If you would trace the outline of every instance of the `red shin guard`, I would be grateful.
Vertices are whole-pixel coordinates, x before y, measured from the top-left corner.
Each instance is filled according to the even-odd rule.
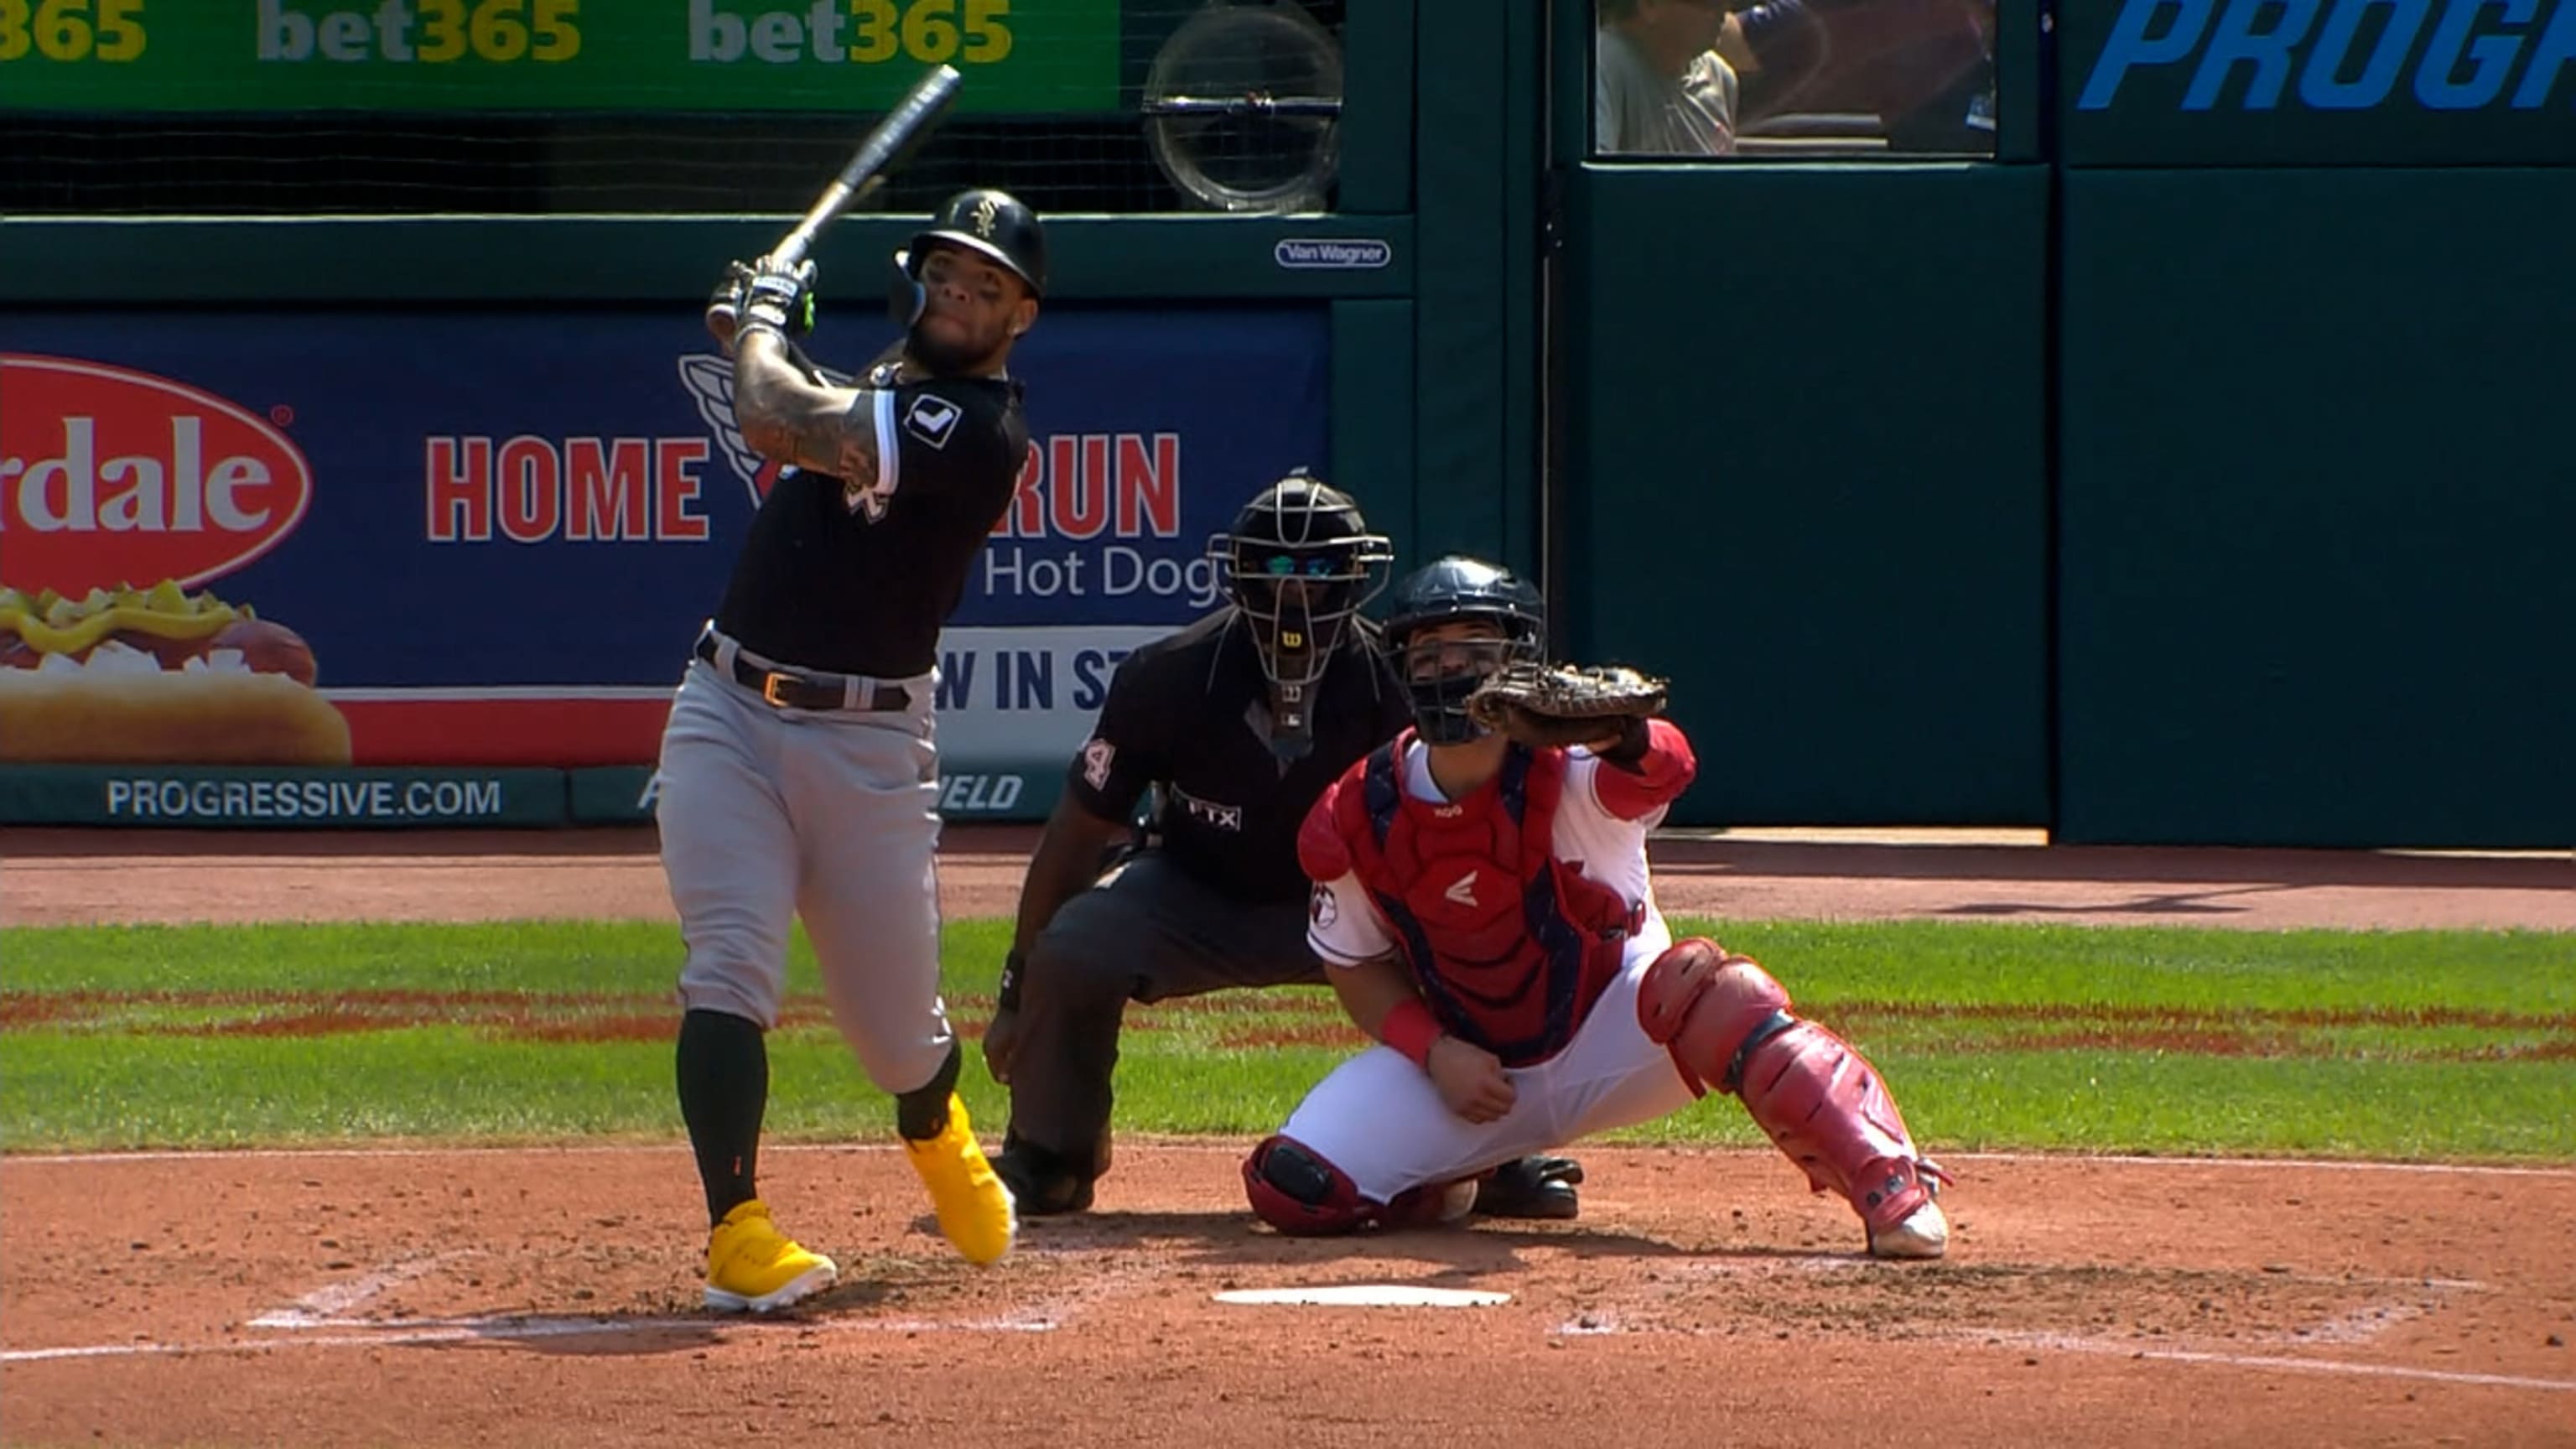
[[[1667,1046],[1683,1079],[1703,1095],[1710,1084],[1740,1097],[1757,1125],[1804,1171],[1817,1192],[1834,1191],[1851,1203],[1873,1233],[1897,1224],[1931,1198],[1940,1171],[1920,1160],[1897,1108],[1875,1068],[1831,1030],[1792,1015],[1787,990],[1751,959],[1727,954],[1713,942],[1694,937],[1677,943],[1648,968],[1637,999],[1640,1022],[1650,1039]]]

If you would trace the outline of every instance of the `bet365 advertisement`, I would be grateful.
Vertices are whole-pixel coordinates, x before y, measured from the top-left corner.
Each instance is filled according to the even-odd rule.
[[[475,814],[486,785],[586,767],[649,765],[691,639],[717,603],[774,467],[747,449],[732,419],[730,368],[685,308],[676,315],[486,313],[171,313],[0,317],[0,767],[78,767],[99,795],[92,816],[174,823],[313,823]],[[940,730],[950,814],[1016,816],[1043,809],[1123,653],[1196,617],[1218,602],[1204,547],[1249,495],[1289,469],[1325,461],[1328,330],[1321,310],[1049,313],[1014,354],[1034,438],[1017,494],[976,563],[941,649]],[[882,324],[835,333],[828,318],[811,351],[853,369],[884,341]]]
[[[958,101],[969,112],[1043,114],[1117,109],[1122,12],[1113,0],[735,0],[0,0],[0,109],[107,111],[455,110],[884,110],[929,64],[954,64],[969,80]]]

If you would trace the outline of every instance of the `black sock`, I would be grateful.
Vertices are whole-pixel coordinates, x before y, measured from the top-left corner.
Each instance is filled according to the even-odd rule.
[[[675,1051],[678,1098],[698,1163],[712,1226],[739,1204],[756,1196],[756,1158],[769,1081],[763,1029],[743,1017],[705,1009],[685,1012]]]
[[[897,1130],[902,1137],[915,1141],[928,1141],[939,1137],[949,1123],[951,1094],[959,1077],[962,1064],[962,1049],[953,1039],[951,1050],[931,1079],[922,1086],[896,1096]]]

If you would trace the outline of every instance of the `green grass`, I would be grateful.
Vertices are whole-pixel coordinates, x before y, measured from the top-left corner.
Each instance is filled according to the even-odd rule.
[[[2061,1150],[2479,1160],[2576,1158],[2576,938],[2536,933],[2262,933],[1915,922],[1841,925],[1689,923],[1765,960],[1811,1014],[1859,1042],[1888,1074],[1919,1137],[1934,1150]],[[289,1144],[382,1139],[502,1141],[678,1137],[669,1045],[677,930],[652,923],[507,923],[0,930],[0,1143],[14,1151]],[[1121,1131],[1179,1133],[1267,1131],[1359,1041],[1323,989],[1291,989],[1130,1008],[1119,1077]],[[880,1139],[890,1115],[824,1017],[813,960],[800,936],[790,960],[790,1019],[772,1038],[771,1140]],[[951,922],[943,950],[943,978],[961,1024],[980,1028],[1008,924]],[[1716,1098],[1623,1139],[1754,1144],[1760,1139],[1735,1104]],[[998,1133],[1006,1105],[972,1050],[964,1093],[981,1126]]]

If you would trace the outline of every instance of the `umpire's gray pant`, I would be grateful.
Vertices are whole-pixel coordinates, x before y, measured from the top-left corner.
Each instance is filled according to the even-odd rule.
[[[1157,850],[1147,849],[1061,908],[1030,949],[1020,1011],[1020,1039],[1012,1061],[1010,1138],[1043,1149],[1095,1176],[1108,1170],[1113,1075],[1125,1005],[1241,987],[1324,983],[1323,968],[1307,944],[1305,898],[1248,906],[1189,876]]]

